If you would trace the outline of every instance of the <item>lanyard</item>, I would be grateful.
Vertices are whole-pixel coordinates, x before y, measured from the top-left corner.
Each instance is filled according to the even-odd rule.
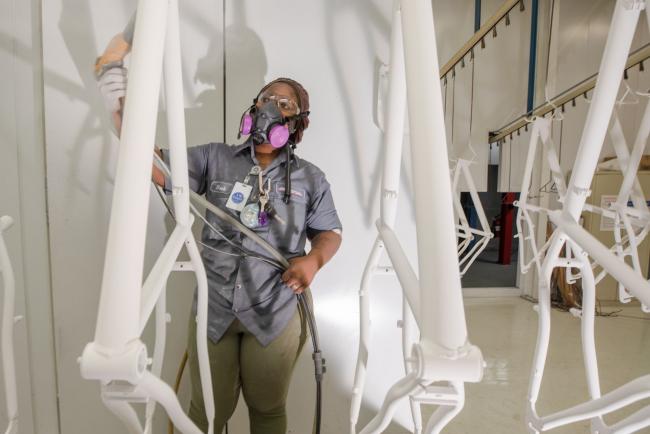
[[[251,176],[260,176],[262,175],[262,171],[260,166],[258,165],[254,165],[244,179],[243,183],[250,185],[250,180]]]

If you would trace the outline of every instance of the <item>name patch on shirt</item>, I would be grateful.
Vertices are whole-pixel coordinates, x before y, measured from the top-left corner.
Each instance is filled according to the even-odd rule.
[[[306,193],[305,190],[292,188],[291,191],[291,197],[300,199],[304,201],[306,197]],[[280,183],[276,183],[276,187],[275,189],[277,193],[283,196],[286,190],[285,186]]]
[[[233,186],[233,183],[231,183],[220,181],[212,181],[210,185],[210,191],[214,193],[227,194],[230,192]]]

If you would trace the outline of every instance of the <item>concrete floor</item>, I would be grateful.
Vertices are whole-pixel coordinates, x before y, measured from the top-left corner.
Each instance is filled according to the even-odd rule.
[[[518,246],[516,238],[513,242],[513,246],[510,264],[504,265],[498,263],[499,253],[499,238],[493,238],[488,243],[485,249],[467,271],[461,280],[462,286],[466,288],[485,287],[514,287],[516,284],[516,279],[518,255]]]
[[[447,434],[493,434],[526,433],[524,422],[528,382],[537,329],[537,316],[533,309],[533,304],[520,298],[495,298],[491,299],[470,299],[466,301],[466,308],[470,340],[482,349],[487,366],[483,382],[466,386],[466,405],[458,417],[451,422],[443,432]],[[650,315],[643,314],[639,307],[626,307],[615,317],[597,317],[596,322],[596,339],[602,392],[605,393],[639,376],[650,373]],[[567,313],[555,310],[552,314],[552,334],[548,360],[537,409],[541,416],[576,404],[588,399],[581,352],[579,320]],[[589,423],[577,423],[549,432],[567,434],[589,433]],[[610,423],[630,414],[643,406],[636,404],[605,418]],[[603,307],[604,312],[618,310],[619,306]],[[390,433],[399,434],[408,432],[396,430]],[[650,433],[650,428],[640,432]],[[430,408],[425,415],[432,413]]]

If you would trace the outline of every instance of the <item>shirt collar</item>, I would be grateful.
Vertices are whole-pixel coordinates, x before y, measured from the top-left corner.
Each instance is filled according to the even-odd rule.
[[[247,139],[246,141],[238,145],[234,146],[234,153],[237,154],[241,153],[242,151],[248,149],[250,146],[251,148],[252,143],[250,139]]]
[[[256,162],[254,146],[251,138],[249,137],[246,141],[238,145],[234,145],[234,152],[236,155],[241,153],[246,150],[250,151],[251,158]],[[282,155],[271,164],[273,166],[281,164],[286,161],[286,156]],[[292,161],[298,169],[300,166],[299,161],[299,157],[294,153],[292,155]],[[280,162],[276,163],[277,160],[280,160]]]

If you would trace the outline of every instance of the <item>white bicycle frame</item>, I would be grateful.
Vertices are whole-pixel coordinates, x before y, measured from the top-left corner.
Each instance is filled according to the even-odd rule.
[[[126,101],[107,244],[101,293],[94,341],[86,346],[80,359],[81,373],[85,379],[100,381],[103,402],[127,427],[130,433],[151,433],[155,401],[162,405],[177,429],[186,434],[201,434],[199,430],[183,411],[173,390],[159,378],[164,354],[166,313],[165,308],[165,284],[172,271],[193,271],[198,282],[197,342],[202,388],[209,425],[208,433],[213,434],[214,405],[207,350],[207,280],[204,267],[191,228],[193,218],[190,214],[188,176],[177,1],[139,0]],[[167,111],[173,197],[176,225],[143,285],[143,266],[156,121],[161,83],[161,70],[164,74],[164,88]],[[148,359],[147,350],[140,337],[155,306],[156,310],[156,340],[153,360]],[[130,403],[147,403],[144,429]],[[190,256],[190,262],[176,262],[183,246]]]
[[[386,250],[402,287],[404,299],[403,346],[406,376],[390,388],[377,415],[359,432],[363,434],[380,433],[389,425],[399,399],[409,397],[416,433],[422,433],[421,403],[434,404],[439,406],[427,423],[425,433],[438,433],[462,410],[464,403],[464,382],[480,382],[485,364],[480,350],[468,341],[460,278],[451,176],[449,171],[442,99],[440,84],[434,72],[439,70],[432,6],[428,0],[395,0],[392,21],[388,111],[384,138],[386,145],[382,185],[381,216],[377,223],[379,232],[364,271],[360,292],[360,346],[355,375],[350,418],[350,433],[355,434],[365,383],[370,341],[369,288],[371,277],[384,267],[377,267],[382,251]],[[410,264],[394,231],[397,202],[405,111],[408,102],[414,187],[419,279]]]
[[[459,257],[460,273],[461,278],[487,246],[487,245],[494,235],[491,231],[475,185],[469,167],[472,162],[462,159],[458,159],[452,171],[453,175],[452,186],[455,216],[455,221],[458,221],[456,236],[461,240],[458,244],[457,251]],[[460,182],[461,176],[464,181],[474,205],[480,224],[480,229],[471,227],[463,209],[460,199]]]
[[[1,341],[3,372],[4,381],[8,423],[5,434],[18,434],[18,415],[17,392],[15,361],[13,341],[13,336],[14,324],[19,318],[14,316],[15,302],[15,280],[12,266],[4,238],[4,234],[13,224],[13,219],[7,215],[0,217],[0,273],[2,274],[4,291],[2,315],[2,337]]]
[[[631,433],[650,425],[650,405],[610,426],[605,425],[602,416],[650,396],[650,375],[638,378],[606,394],[601,396],[594,337],[595,297],[595,278],[590,257],[648,307],[650,300],[650,284],[611,249],[605,246],[578,224],[582,210],[601,213],[610,217],[633,212],[618,206],[616,211],[599,209],[585,204],[612,113],[616,102],[617,94],[640,12],[645,6],[645,0],[618,0],[616,5],[591,104],[587,117],[568,187],[564,186],[564,179],[553,147],[549,145],[550,119],[537,119],[534,123],[520,200],[517,204],[520,213],[517,220],[520,237],[520,254],[523,255],[523,242],[531,240],[533,256],[528,263],[521,257],[522,269],[528,268],[534,263],[538,271],[539,303],[536,307],[539,324],[536,348],[530,380],[526,424],[529,433],[537,433],[583,420],[590,420],[592,434]],[[554,267],[579,268],[583,293],[581,317],[582,345],[590,400],[546,416],[539,416],[536,409],[550,338],[550,284]],[[535,149],[539,137],[547,147],[552,177],[558,188],[562,209],[552,210],[527,203]],[[626,176],[618,199],[624,198],[627,209],[627,197],[631,194],[640,157],[635,154],[645,147],[636,143],[632,155],[626,159],[626,152],[618,145],[619,163]],[[546,213],[556,227],[548,242],[539,248],[535,247],[534,227],[530,215],[530,211]],[[650,127],[645,117],[636,142],[648,139],[646,129]],[[633,249],[634,238],[639,235],[628,229],[629,249]],[[525,221],[528,227],[527,235],[523,234],[521,224]],[[637,201],[639,191],[635,191],[633,200]],[[566,255],[560,256],[564,248]],[[637,215],[642,220],[646,217]]]
[[[638,178],[637,172],[650,132],[650,98],[646,104],[636,139],[630,152],[626,143],[619,117],[615,114],[610,131],[612,142],[616,155],[617,168],[623,173],[623,181],[615,203],[613,205],[613,210],[616,214],[614,227],[615,247],[616,254],[622,259],[630,256],[633,268],[642,276],[642,271],[638,251],[638,246],[646,237],[650,228],[650,211],[647,205],[644,193]],[[618,299],[623,303],[627,303],[633,299],[631,295],[620,282],[618,286]],[[650,306],[643,304],[642,307],[645,312],[650,312]],[[627,206],[631,200],[632,207]],[[624,243],[629,244],[626,249]],[[624,228],[625,235],[621,234]]]
[[[532,122],[532,127],[519,200],[515,201],[514,205],[518,207],[518,211],[516,220],[517,232],[515,236],[519,242],[519,261],[521,272],[525,275],[534,264],[538,273],[541,273],[542,261],[550,242],[546,242],[542,247],[538,247],[536,241],[535,224],[531,213],[544,211],[544,208],[529,203],[532,176],[536,159],[537,148],[540,141],[545,151],[549,168],[551,172],[551,180],[557,190],[558,195],[562,198],[566,195],[565,177],[560,165],[557,151],[551,137],[551,119],[537,118]],[[526,258],[526,243],[530,246],[532,253],[532,258]],[[527,232],[524,233],[524,226]]]

